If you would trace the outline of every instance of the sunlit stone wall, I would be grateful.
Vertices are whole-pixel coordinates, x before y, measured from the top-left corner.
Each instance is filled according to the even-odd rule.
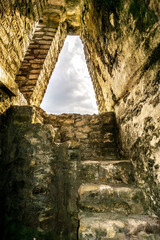
[[[10,1],[2,1],[1,8],[2,12],[0,21],[1,21],[0,41],[2,42],[0,50],[0,80],[2,83],[3,90],[1,93],[1,107],[0,112],[3,112],[11,105],[19,104],[17,105],[25,104],[40,105],[47,87],[48,82],[53,71],[66,36],[68,32],[74,32],[79,33],[80,25],[80,8],[78,3],[71,5],[73,9],[69,12],[70,0],[66,7],[65,1],[47,1],[43,0],[18,3],[20,2],[16,0],[11,5]],[[4,87],[11,91],[11,96],[4,91]],[[74,7],[75,5],[76,11],[74,11]]]
[[[157,0],[147,1],[129,1],[87,0],[83,0],[81,5],[82,11],[82,28],[81,37],[85,46],[86,58],[89,67],[98,101],[99,112],[115,110],[119,127],[122,146],[122,154],[132,159],[135,169],[137,183],[143,188],[150,202],[150,206],[157,212],[159,212],[159,201],[160,171],[159,166],[160,162],[159,133],[160,130],[159,125],[160,101],[159,90],[160,74],[159,70],[160,62],[159,58],[160,52],[160,46],[159,41],[160,37],[159,26],[159,11],[160,5]]]
[[[27,2],[23,1],[21,2],[16,0],[10,1],[1,0],[0,5],[0,87],[3,83],[8,88],[15,93],[14,97],[10,98],[6,92],[1,90],[0,101],[1,102],[0,107],[0,113],[4,112],[4,110],[8,108],[11,104],[27,104],[23,96],[20,92],[15,81],[16,74],[17,74],[28,47],[33,35],[34,29],[39,19],[41,13],[46,1],[44,0],[32,1]]]

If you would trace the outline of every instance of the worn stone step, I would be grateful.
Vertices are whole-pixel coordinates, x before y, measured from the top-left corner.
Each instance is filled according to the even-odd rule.
[[[157,217],[153,217],[145,215],[132,215],[128,216],[113,214],[82,212],[79,215],[80,226],[79,229],[79,240],[115,240],[159,240],[160,238],[160,221]]]
[[[134,182],[133,166],[130,160],[126,160],[108,161],[91,161],[87,160],[89,161],[81,161],[80,168],[80,174],[79,172],[81,183],[87,182],[88,184],[89,182],[96,183],[112,183],[117,184],[121,183],[130,184]]]
[[[126,214],[126,215],[131,214],[142,214],[146,213],[144,197],[141,190],[132,186],[120,185],[115,185],[95,184],[89,183],[91,184],[83,184],[80,186],[78,191],[79,195],[79,206],[81,210],[93,211],[98,212],[108,212]]]
[[[115,160],[119,159],[119,157],[118,152],[116,148],[97,148],[88,150],[82,152],[81,155],[82,161],[88,160],[89,159],[94,161],[94,159],[98,159],[98,158],[105,161],[106,160]]]

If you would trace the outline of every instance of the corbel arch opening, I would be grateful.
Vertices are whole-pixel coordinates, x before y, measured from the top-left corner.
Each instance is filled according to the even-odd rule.
[[[58,61],[54,70],[52,74],[45,94],[41,104],[41,108],[45,110],[48,113],[60,114],[65,112],[66,113],[74,113],[89,114],[98,113],[98,111],[93,86],[88,70],[85,59],[82,41],[79,36],[68,35],[65,40],[64,45],[60,54],[59,55]]]

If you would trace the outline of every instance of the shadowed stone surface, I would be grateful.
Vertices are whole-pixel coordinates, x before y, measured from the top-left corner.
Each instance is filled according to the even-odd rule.
[[[80,174],[82,182],[102,183],[103,184],[108,183],[112,183],[116,184],[120,183],[129,184],[134,182],[133,166],[129,160],[121,160],[117,161],[85,161],[81,162],[81,165],[80,170],[81,168]]]
[[[158,240],[159,238],[159,220],[156,218],[151,218],[147,216],[143,215],[139,216],[132,215],[128,217],[121,215],[117,215],[101,213],[90,213],[88,212],[84,214],[80,214],[80,218],[81,224],[79,231],[79,239],[82,240],[97,240],[95,239],[102,240],[144,240],[151,239]]]
[[[134,182],[133,169],[130,161],[118,159],[116,133],[115,117],[113,113],[105,113],[98,115],[83,115],[77,114],[51,115],[47,115],[42,111],[38,111],[34,108],[28,106],[20,107],[16,106],[9,109],[1,120],[1,134],[3,135],[1,157],[1,172],[5,170],[5,174],[1,175],[1,190],[2,194],[1,203],[1,222],[3,238],[7,240],[11,238],[18,240],[30,238],[45,239],[74,240],[79,238],[84,240],[93,239],[106,239],[100,237],[106,237],[109,239],[121,239],[121,237],[130,236],[129,240],[137,234],[139,234],[149,237],[148,228],[151,229],[151,236],[155,237],[158,236],[160,228],[158,219],[147,216],[148,212],[148,203],[145,199],[141,190],[134,186]],[[103,151],[106,153],[106,145],[105,139],[114,145],[114,160],[108,149],[106,156]],[[91,144],[93,139],[96,140],[92,151],[93,155],[88,155],[88,144]],[[131,231],[132,223],[137,230]],[[99,150],[99,142],[101,145],[101,153]],[[87,148],[83,147],[87,144]]]
[[[48,239],[52,238],[61,239],[75,239],[77,235],[78,219],[77,200],[78,192],[75,190],[78,188],[77,181],[77,169],[78,159],[71,161],[68,157],[68,146],[64,144],[57,144],[54,142],[55,134],[54,128],[49,124],[33,123],[40,121],[39,116],[35,116],[35,110],[30,107],[24,107],[20,108],[16,107],[9,110],[5,119],[5,124],[4,129],[10,138],[9,142],[3,142],[2,147],[3,151],[2,158],[2,169],[7,169],[6,174],[3,180],[2,192],[4,193],[2,201],[4,200],[1,211],[1,216],[4,214],[5,220],[5,227],[4,231],[5,239],[15,238],[18,239],[30,237],[31,238],[36,237],[39,239]],[[5,209],[3,214],[2,212]]]

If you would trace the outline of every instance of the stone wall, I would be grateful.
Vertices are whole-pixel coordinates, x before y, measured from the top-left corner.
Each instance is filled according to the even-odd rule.
[[[61,143],[65,143],[69,145],[74,147],[78,146],[81,150],[81,160],[95,160],[112,159],[117,159],[118,155],[118,146],[117,131],[114,113],[110,112],[99,115],[87,115],[73,114],[51,115],[46,115],[43,111],[42,115],[44,119],[44,124],[50,124],[54,126],[55,132],[55,141]],[[70,155],[71,159],[74,158],[71,151]]]
[[[66,16],[65,15],[63,6],[57,6],[47,5],[43,11],[39,24],[36,26],[32,41],[31,40],[26,54],[16,77],[16,81],[18,85],[20,90],[23,94],[27,100],[29,104],[39,106],[42,100],[52,73],[54,69],[56,63],[60,52],[67,34]]]
[[[115,119],[114,113],[106,113],[99,115],[64,114],[59,116],[46,114],[41,110],[37,111],[30,106],[17,107],[16,106],[9,109],[3,117],[0,130],[0,133],[3,137],[0,150],[1,163],[0,188],[2,195],[0,202],[0,222],[2,231],[3,239],[7,239],[14,238],[18,240],[31,238],[46,239],[57,239],[73,240],[77,239],[78,227],[78,215],[79,211],[78,202],[78,189],[82,180],[94,177],[85,171],[84,163],[93,161],[97,164],[108,159],[112,161],[118,158]]]
[[[160,37],[159,28],[159,16],[158,14],[160,6],[158,1],[107,1],[109,0],[102,1],[82,0],[82,28],[81,37],[85,47],[86,57],[91,74],[99,106],[99,111],[109,111],[113,109],[116,113],[117,121],[119,126],[122,145],[123,154],[133,160],[137,181],[143,188],[150,201],[150,205],[157,213],[160,206],[158,200],[160,196],[158,190],[160,182],[159,159],[160,159],[159,138],[159,114],[160,110],[159,87],[160,76],[159,69],[159,60],[160,48],[159,41]]]
[[[30,2],[24,1],[20,2],[16,0],[10,1],[1,0],[0,5],[0,80],[5,86],[15,92],[17,97],[12,98],[6,97],[6,92],[1,93],[3,99],[1,99],[1,104],[0,113],[4,112],[10,104],[26,104],[25,100],[14,81],[26,52],[33,34],[35,26],[38,21],[40,15],[45,4],[45,1],[41,0],[36,1],[36,3],[33,1],[28,1]]]
[[[29,104],[39,106],[42,100],[48,84],[51,75],[53,71],[65,39],[67,33],[72,34],[79,34],[80,28],[80,10],[79,3],[70,1],[66,3],[63,1],[45,1],[40,0],[36,2],[32,1],[19,3],[17,0],[11,4],[10,1],[2,2],[1,6],[2,10],[1,21],[1,38],[2,42],[0,51],[0,87],[2,82],[13,94],[12,99],[8,97],[5,97],[6,93],[5,91],[1,100],[1,107],[0,112],[2,113],[6,110],[8,106],[13,105]]]
[[[50,126],[45,126],[39,123],[35,124],[31,124],[35,122],[34,111],[32,108],[24,107],[21,109],[15,107],[15,108],[8,111],[5,120],[4,128],[6,137],[2,144],[3,151],[1,165],[2,170],[6,169],[5,174],[3,174],[3,183],[1,191],[4,195],[1,199],[1,226],[3,238],[1,239],[33,239],[33,237],[38,237],[38,231],[42,238],[41,230],[46,230],[46,234],[48,235],[50,231],[55,229],[54,226],[57,216],[54,207],[56,192],[55,186],[53,183],[53,172],[51,168],[53,140],[54,138],[54,129]]]

